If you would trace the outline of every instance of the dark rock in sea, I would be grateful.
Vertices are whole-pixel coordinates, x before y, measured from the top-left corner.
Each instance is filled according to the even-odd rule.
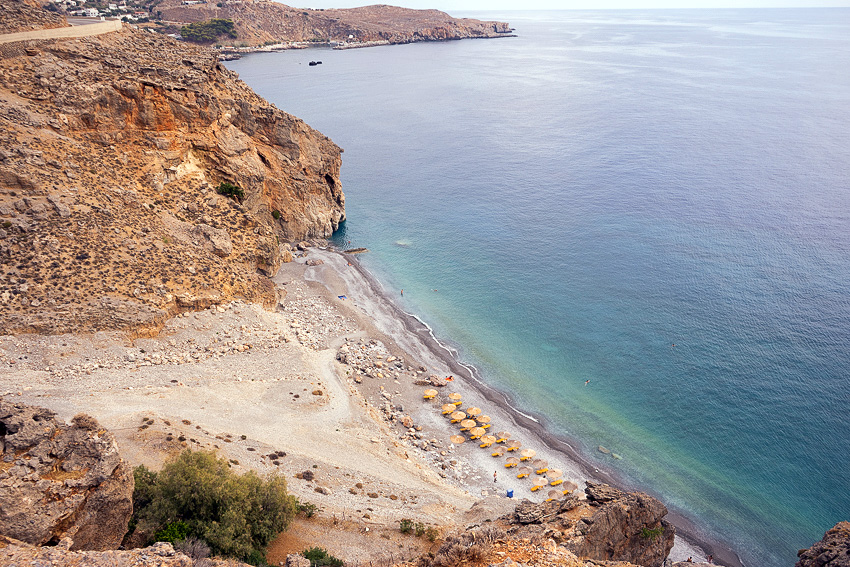
[[[811,548],[800,550],[798,554],[799,560],[794,567],[850,567],[850,522],[843,520],[827,531],[822,540],[814,544]]]
[[[57,421],[53,412],[43,408],[13,403],[0,399],[0,534],[34,545],[56,544],[65,537],[73,539],[72,550],[101,550],[117,548],[125,534],[132,509],[133,478],[131,469],[121,460],[114,436],[101,427],[94,418],[81,414],[74,418],[71,427]]]

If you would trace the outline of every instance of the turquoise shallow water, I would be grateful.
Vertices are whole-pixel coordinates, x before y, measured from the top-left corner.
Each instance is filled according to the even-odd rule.
[[[809,546],[837,521],[850,518],[850,104],[850,9],[818,10],[559,12],[474,14],[511,22],[520,37],[340,51],[322,49],[252,56],[227,64],[261,95],[322,131],[345,149],[342,175],[349,219],[335,238],[372,251],[361,258],[389,290],[406,290],[400,302],[460,348],[464,359],[478,365],[487,381],[511,393],[521,407],[543,417],[552,430],[571,436],[600,468],[614,471],[697,521],[712,536],[728,541],[749,566],[793,565],[798,548]],[[600,444],[623,456],[619,462],[595,450]]]

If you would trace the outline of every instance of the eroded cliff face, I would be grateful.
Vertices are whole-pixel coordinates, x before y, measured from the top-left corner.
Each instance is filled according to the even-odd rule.
[[[826,532],[822,540],[816,543],[810,549],[803,549],[798,552],[799,559],[794,567],[850,567],[850,522],[842,521]]]
[[[179,43],[158,34],[129,29],[91,38],[5,45],[0,50],[0,265],[0,333],[33,332],[47,333],[123,329],[142,335],[156,333],[167,318],[182,310],[200,308],[237,297],[273,306],[278,299],[268,278],[281,264],[280,244],[289,240],[329,236],[344,218],[344,199],[339,178],[341,151],[330,139],[260,98],[219,63],[212,51]],[[223,180],[242,188],[245,197],[237,200],[217,194],[216,188]]]
[[[64,538],[74,539],[71,549],[96,550],[114,549],[120,544],[132,512],[133,475],[131,470],[120,458],[114,437],[89,416],[78,415],[70,426],[56,421],[54,413],[43,408],[11,403],[0,398],[0,534],[35,545],[56,544]]]

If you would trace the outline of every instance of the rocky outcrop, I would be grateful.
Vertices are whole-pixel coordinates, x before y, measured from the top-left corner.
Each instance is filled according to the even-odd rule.
[[[664,519],[668,509],[658,500],[642,493],[627,493],[605,485],[588,482],[585,490],[588,502],[595,509],[591,515],[582,519],[574,530],[575,538],[566,546],[579,556],[600,559],[623,560],[649,567],[660,567],[673,547],[675,528]]]
[[[55,544],[64,538],[72,538],[74,550],[100,550],[116,548],[124,535],[132,510],[133,477],[131,469],[120,459],[114,437],[89,416],[77,415],[70,426],[57,422],[54,413],[43,408],[11,403],[0,398],[0,534],[35,545]]]
[[[177,42],[163,35],[126,28],[122,31],[86,38],[33,42],[0,54],[0,322],[0,335],[25,332],[56,333],[124,329],[136,335],[156,334],[166,319],[183,310],[239,298],[273,307],[278,299],[268,278],[282,265],[280,242],[329,236],[345,217],[340,179],[341,150],[329,139],[259,97],[218,62],[214,51]],[[225,182],[235,187],[231,195],[220,195],[217,190]]]
[[[171,544],[166,542],[158,542],[149,547],[129,550],[107,551],[69,551],[72,542],[68,537],[55,546],[47,547],[37,547],[6,537],[0,536],[0,565],[47,565],[54,567],[248,567],[248,565],[239,561],[214,558],[204,558],[196,561],[182,553],[176,552]]]
[[[505,519],[514,526],[508,531],[516,537],[531,537],[540,536],[550,538],[580,558],[607,561],[625,561],[647,567],[661,567],[672,548],[676,528],[663,519],[668,510],[661,502],[643,493],[627,493],[610,486],[588,482],[586,490],[586,501],[570,495],[562,499],[536,503],[524,499],[515,509],[514,513]]]
[[[842,521],[826,532],[823,539],[808,549],[803,549],[798,552],[799,559],[794,567],[850,567],[850,522]]]
[[[260,45],[269,42],[308,42],[325,41],[364,43],[370,42],[407,43],[421,41],[439,41],[470,38],[492,38],[509,36],[512,30],[507,22],[483,21],[466,18],[454,18],[444,12],[436,10],[417,10],[380,4],[348,9],[332,9],[318,10],[293,8],[276,2],[226,2],[220,7],[215,3],[183,5],[180,0],[165,0],[157,4],[157,9],[163,11],[163,19],[182,22],[195,22],[216,18],[226,18],[234,21],[239,44]]]

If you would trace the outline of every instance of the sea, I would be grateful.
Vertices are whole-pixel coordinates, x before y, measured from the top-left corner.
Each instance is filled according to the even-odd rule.
[[[799,548],[809,547],[839,520],[850,520],[850,8],[794,9],[475,12],[452,15],[510,22],[517,37],[413,44],[339,51],[326,48],[252,54],[226,65],[275,106],[305,120],[344,148],[342,178],[348,218],[333,238],[338,247],[368,247],[360,259],[402,308],[424,320],[489,382],[578,448],[592,464],[657,497],[697,525],[701,536],[728,544],[748,567],[793,566]]]

